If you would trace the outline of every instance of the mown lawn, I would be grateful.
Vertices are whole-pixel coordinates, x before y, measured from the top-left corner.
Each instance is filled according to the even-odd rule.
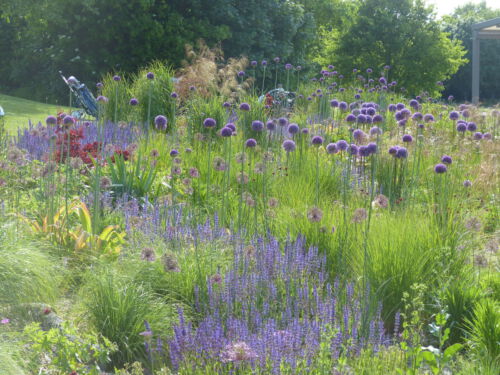
[[[6,95],[0,93],[0,106],[4,108],[5,116],[4,120],[6,128],[9,132],[13,132],[19,127],[26,127],[29,121],[36,123],[45,119],[49,114],[56,115],[58,111],[66,109],[61,106],[46,104]]]

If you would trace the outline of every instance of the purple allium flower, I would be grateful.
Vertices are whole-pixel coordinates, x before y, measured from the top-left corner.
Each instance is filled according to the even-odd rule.
[[[388,109],[391,112],[396,112],[397,108],[398,107],[394,104],[389,104]]]
[[[374,71],[370,68],[369,68],[365,71],[369,74],[370,74]]]
[[[270,131],[274,131],[276,127],[275,122],[272,120],[268,120],[266,123],[266,128]]]
[[[335,67],[334,66],[330,64],[329,66],[328,64],[328,69],[331,70],[333,70]]]
[[[136,98],[131,98],[129,103],[131,106],[135,106],[138,105],[139,102],[138,101]]]
[[[483,134],[480,132],[475,132],[473,136],[474,139],[477,140],[481,140],[483,138]]]
[[[368,107],[367,111],[366,109],[366,114],[370,116],[374,116],[376,113],[376,112],[375,108],[371,107]]]
[[[419,105],[418,101],[414,99],[411,99],[409,103],[410,107],[417,109]]]
[[[357,129],[353,131],[353,137],[356,141],[360,142],[366,139],[366,135],[361,129]]]
[[[118,75],[114,75],[116,76],[113,76],[113,80],[116,81],[120,81],[121,79],[122,78]]]
[[[382,134],[382,130],[378,127],[377,126],[373,126],[370,130],[369,132],[371,136],[380,135]]]
[[[237,74],[239,78],[240,76],[240,78],[245,76],[245,72],[244,71],[239,71]]]
[[[456,126],[456,130],[459,132],[465,132],[467,129],[467,124],[464,122],[458,122]]]
[[[289,70],[293,68],[292,64],[288,63],[285,65],[285,69],[288,70]]]
[[[489,132],[485,132],[483,135],[483,139],[490,140],[492,140],[492,134]]]
[[[266,60],[262,60],[261,65],[263,66],[267,66],[267,61]]]
[[[276,63],[279,63],[280,62],[280,58],[278,57],[276,57],[272,60]]]
[[[339,107],[339,101],[335,99],[334,99],[330,101],[330,106],[336,108],[334,107]]]
[[[348,149],[348,152],[352,155],[354,156],[358,154],[358,150],[359,150],[357,145],[353,144],[351,144]]]
[[[412,116],[412,120],[417,121],[419,121],[423,119],[423,117],[422,113],[418,112],[415,112]]]
[[[253,131],[259,132],[263,130],[264,129],[264,125],[262,121],[256,120],[254,121],[253,121],[251,126]]]
[[[46,124],[49,125],[56,125],[57,123],[57,118],[54,116],[48,116],[46,119]]]
[[[431,122],[435,121],[435,119],[433,115],[431,114],[425,114],[423,118],[425,122]]]
[[[228,123],[224,126],[227,127],[233,131],[231,132],[235,132],[236,130],[236,128],[234,124],[232,123]]]
[[[402,103],[397,103],[396,106],[397,110],[400,111],[405,108],[405,105]]]
[[[446,165],[440,163],[435,165],[434,170],[436,173],[441,174],[447,172],[447,168]]]
[[[191,169],[190,167],[189,173],[190,177],[194,178],[198,178],[199,176],[199,172],[197,168],[192,167]]]
[[[463,186],[467,188],[471,187],[472,185],[471,181],[470,180],[466,180],[463,182]]]
[[[177,99],[178,98],[178,94],[176,92],[172,92],[170,96],[172,97],[170,98]]]
[[[346,102],[342,101],[339,104],[339,109],[343,110],[341,111],[346,111],[348,107],[348,104]]]
[[[367,146],[361,145],[358,149],[359,156],[364,157],[368,157],[370,154],[369,150]]]
[[[407,149],[404,147],[399,147],[397,150],[396,155],[394,155],[398,158],[406,158],[408,154]]]
[[[345,120],[347,122],[352,123],[356,121],[356,116],[354,114],[351,114],[347,115],[347,116]]]
[[[98,96],[96,100],[99,102],[106,103],[110,100],[106,97],[101,95],[99,96]]]
[[[224,137],[229,137],[231,136],[233,132],[232,129],[226,126],[221,129],[221,136]]]
[[[379,83],[383,85],[386,85],[387,83],[387,81],[385,77],[380,77],[379,79]]]
[[[203,121],[203,125],[207,128],[212,128],[216,126],[216,120],[212,118],[207,118]]]
[[[452,164],[452,158],[448,155],[443,155],[441,159],[441,163],[442,162],[445,164]]]
[[[340,140],[337,142],[337,146],[340,151],[346,151],[348,147],[348,145],[347,141],[343,140]]]
[[[322,144],[323,143],[323,139],[322,137],[317,135],[313,137],[311,143],[314,145],[318,146]]]
[[[65,116],[63,120],[63,124],[67,126],[70,126],[75,124],[75,120],[72,116],[66,115],[68,116]]]
[[[450,111],[449,118],[454,121],[458,120],[460,115],[459,114],[457,111],[452,111],[451,113]]]
[[[372,119],[372,123],[380,123],[384,120],[383,119],[382,115],[378,114],[377,114],[375,115],[374,115]]]
[[[243,111],[250,111],[250,106],[249,104],[244,102],[240,104],[239,109]]]
[[[467,123],[467,130],[471,132],[475,132],[477,130],[477,126],[476,123],[472,122],[468,122],[470,123]]]
[[[302,130],[301,128],[301,133],[304,134],[309,134],[309,129],[307,128],[303,128]]]
[[[189,91],[196,91],[196,87],[194,85],[190,85],[192,86],[189,86]]]
[[[450,100],[450,102],[454,100],[454,96],[453,95],[449,95],[448,100],[449,102]]]
[[[224,108],[230,108],[231,107],[231,103],[227,102],[224,102],[223,105]]]
[[[354,97],[356,99],[360,99],[361,97],[361,95],[359,94],[355,94]]]
[[[178,155],[179,154],[178,150],[174,149],[172,149],[169,154],[171,157],[174,157]]]
[[[256,67],[258,64],[258,62],[254,60],[253,61],[252,60],[250,64],[252,67]]]
[[[168,121],[166,117],[162,115],[159,115],[155,117],[154,122],[157,128],[160,129],[164,129],[167,127],[167,123]]]
[[[302,67],[300,65],[296,67],[297,72],[298,71],[301,71]]]
[[[418,123],[418,128],[420,129],[424,129],[425,128],[424,124],[420,123],[419,125]]]
[[[377,144],[373,142],[370,142],[367,146],[367,147],[369,154],[375,154],[377,152],[378,148]]]
[[[295,142],[292,140],[285,140],[282,144],[283,149],[287,152],[291,152],[295,150],[296,146]]]
[[[388,153],[394,156],[396,156],[397,152],[399,148],[399,146],[393,146],[389,148]]]
[[[402,141],[406,143],[411,143],[413,141],[413,137],[409,134],[405,134],[404,136],[403,134]]]
[[[468,118],[470,115],[470,111],[466,109],[465,108],[462,112],[462,116],[465,118]]]
[[[293,123],[289,125],[287,129],[288,132],[293,135],[299,132],[299,126],[297,124]]]
[[[149,72],[146,74],[146,78],[149,80],[153,80],[155,77],[154,73],[153,72]]]
[[[100,82],[99,81],[96,85],[97,88],[101,89],[103,86],[104,85]]]
[[[326,150],[328,154],[334,154],[338,152],[338,148],[336,143],[330,143],[326,146]]]
[[[257,146],[257,141],[255,139],[251,138],[249,139],[247,139],[246,143],[245,141],[245,146],[249,148],[253,148]]]

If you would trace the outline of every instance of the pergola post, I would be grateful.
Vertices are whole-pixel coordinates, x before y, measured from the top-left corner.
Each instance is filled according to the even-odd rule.
[[[479,98],[480,76],[480,39],[478,38],[477,31],[473,30],[472,65],[472,103],[476,105],[479,103]]]

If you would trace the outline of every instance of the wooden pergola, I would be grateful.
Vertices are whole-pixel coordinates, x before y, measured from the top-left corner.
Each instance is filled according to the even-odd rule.
[[[472,67],[472,100],[473,104],[479,104],[480,71],[480,39],[500,39],[500,17],[472,25],[473,40]]]

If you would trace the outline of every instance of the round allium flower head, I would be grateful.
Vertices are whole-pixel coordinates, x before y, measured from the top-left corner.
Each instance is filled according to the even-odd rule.
[[[379,79],[379,83],[383,85],[387,85],[387,81],[385,77],[380,77]]]
[[[254,121],[253,121],[251,126],[253,131],[259,132],[263,130],[264,129],[264,125],[262,121],[256,120]]]
[[[297,72],[298,71],[301,71],[302,67],[300,65],[296,67]]]
[[[418,128],[420,129],[424,129],[425,128],[424,124],[420,123],[419,125],[418,123]]]
[[[162,115],[159,115],[155,117],[154,122],[157,128],[161,129],[165,129],[168,121],[166,117]]]
[[[196,87],[194,85],[190,85],[192,86],[189,86],[189,91],[196,91]]]
[[[179,154],[178,150],[174,149],[172,149],[169,154],[171,157],[174,157],[178,155]]]
[[[388,109],[391,112],[396,112],[397,108],[398,107],[394,104],[389,104]]]
[[[216,126],[216,120],[212,118],[207,118],[203,121],[203,125],[207,128],[212,128]]]
[[[413,137],[409,134],[405,134],[404,136],[403,134],[402,141],[406,143],[411,143],[413,141]]]
[[[360,99],[361,97],[361,95],[359,94],[355,94],[354,97],[356,99]]]
[[[401,110],[405,108],[405,105],[402,103],[397,103],[396,106],[397,110],[401,111]]]
[[[474,139],[477,140],[481,140],[483,138],[483,134],[480,132],[475,132],[473,136]]]
[[[483,139],[490,140],[492,139],[492,134],[489,132],[485,132],[483,135]]]
[[[343,110],[341,111],[346,111],[348,108],[348,104],[346,102],[342,101],[339,104],[339,109]]]
[[[372,119],[372,123],[380,123],[384,120],[383,119],[382,115],[378,114],[377,114],[375,115],[374,115]]]
[[[320,222],[323,216],[323,214],[322,210],[317,207],[312,207],[312,208],[308,210],[307,215],[308,220],[313,223]]]
[[[451,156],[447,155],[443,155],[441,159],[441,163],[442,162],[445,164],[452,164],[452,160]]]
[[[252,60],[250,64],[252,67],[256,67],[258,64],[258,62],[254,60],[253,61]]]
[[[346,119],[344,120],[347,122],[352,123],[356,121],[356,117],[355,115],[351,113],[352,114],[347,115]]]
[[[198,178],[199,176],[199,172],[197,168],[192,167],[192,168],[189,169],[189,175],[193,178]]]
[[[114,81],[120,81],[121,79],[121,77],[117,75],[116,74],[113,78]]]
[[[334,99],[330,101],[330,106],[334,108],[339,107],[339,101],[335,99]]]
[[[370,130],[369,132],[371,136],[381,135],[382,134],[382,130],[377,126],[373,126]],[[375,120],[375,115],[374,118]]]
[[[57,118],[54,116],[48,116],[46,119],[46,124],[49,125],[56,125],[57,123]]]
[[[103,103],[107,103],[109,101],[107,97],[101,95],[99,96],[98,96],[96,100],[99,102]]]
[[[101,89],[103,86],[104,85],[100,82],[99,81],[96,85],[97,88]]]
[[[172,97],[170,98],[177,99],[178,98],[178,94],[176,92],[172,92],[170,96]]]
[[[285,69],[288,70],[289,70],[293,68],[292,64],[288,63],[285,65]]]
[[[276,57],[272,60],[276,63],[279,63],[280,62],[280,58],[278,57]]]
[[[375,108],[371,107],[368,107],[367,111],[366,109],[366,114],[372,116],[373,116],[377,113],[376,112]]]
[[[470,180],[466,180],[463,182],[463,186],[467,188],[471,187],[472,185],[471,181]]]
[[[272,120],[268,120],[266,123],[266,128],[270,131],[274,131],[276,127],[275,122]]]
[[[454,100],[454,96],[453,95],[449,95],[448,100],[448,101],[452,102]]]
[[[434,170],[436,173],[441,174],[447,172],[447,168],[445,164],[442,164],[440,163],[435,165]]]
[[[423,119],[423,117],[422,113],[418,112],[415,112],[412,116],[412,120],[417,121],[419,121]]]
[[[249,104],[244,102],[245,103],[241,103],[239,107],[240,110],[244,111],[248,111],[250,110],[250,106]]]
[[[338,148],[336,143],[330,143],[326,146],[326,150],[328,154],[334,154],[338,152]]]
[[[261,65],[263,66],[267,66],[267,61],[266,60],[262,60]]]
[[[346,151],[348,147],[348,145],[347,141],[343,140],[339,140],[337,143],[337,148],[341,151]]]
[[[370,68],[369,68],[365,71],[369,74],[370,74],[374,71]]]
[[[240,71],[237,73],[238,77],[244,77],[245,76],[245,72],[244,71]]]
[[[359,150],[357,145],[353,144],[352,143],[349,147],[348,152],[352,155],[357,155]]]
[[[456,126],[456,130],[459,132],[465,132],[467,129],[467,124],[463,122],[458,122]]]
[[[365,139],[366,139],[366,135],[361,129],[357,129],[353,131],[353,137],[356,141],[361,142]]]
[[[394,156],[396,156],[397,152],[399,148],[398,146],[393,146],[389,148],[388,153]]]
[[[249,139],[245,142],[245,146],[249,148],[253,148],[257,146],[257,141],[255,139],[251,138]]]
[[[74,118],[72,116],[66,115],[68,116],[65,116],[63,120],[63,124],[67,126],[73,125],[75,122]]]
[[[230,108],[231,107],[231,103],[227,102],[224,102],[223,105],[224,108]]]
[[[473,132],[477,130],[477,126],[476,123],[472,122],[468,122],[470,123],[467,123],[467,130],[471,132]]]
[[[413,99],[409,102],[410,107],[414,108],[418,108],[419,104],[417,100]]]
[[[228,123],[224,126],[232,130],[232,132],[235,132],[236,131],[236,127],[235,127],[234,123]]]
[[[291,152],[295,150],[296,146],[295,142],[292,140],[285,140],[282,144],[283,149],[287,152]]]
[[[377,151],[378,147],[376,143],[372,142],[370,142],[367,146],[367,147],[369,154],[375,154]]]
[[[359,156],[364,157],[368,157],[370,154],[368,147],[363,145],[358,148],[358,152]]]
[[[318,146],[322,144],[323,142],[323,138],[320,136],[315,136],[313,137],[312,138],[311,143],[316,146]]]
[[[458,120],[460,115],[459,114],[457,111],[451,111],[449,115],[449,118],[454,121]]]
[[[146,74],[146,78],[150,80],[153,80],[155,76],[153,72],[149,72]]]
[[[231,136],[233,132],[232,129],[226,126],[221,129],[221,136],[224,137],[229,137]]]
[[[299,126],[297,124],[293,123],[289,125],[287,129],[289,133],[293,135],[294,134],[298,133],[299,131]]]
[[[138,105],[139,102],[138,101],[136,98],[131,98],[129,103],[131,106],[135,106]]]
[[[407,149],[404,147],[400,147],[397,149],[396,156],[398,158],[406,158],[408,154]]]
[[[423,118],[425,122],[431,122],[435,121],[435,119],[433,115],[431,114],[425,114]]]

